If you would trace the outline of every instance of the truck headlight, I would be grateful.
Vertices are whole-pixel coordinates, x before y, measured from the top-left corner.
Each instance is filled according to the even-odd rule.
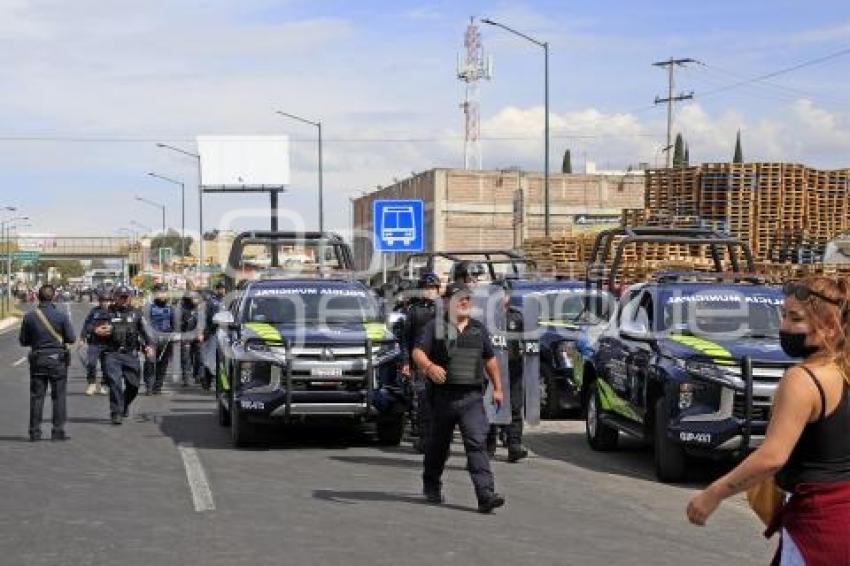
[[[554,353],[555,361],[559,367],[568,369],[573,367],[573,358],[576,352],[575,342],[564,341],[557,344]]]
[[[280,373],[280,368],[268,362],[242,362],[240,365],[240,373],[239,375],[240,383],[244,389],[253,389],[270,385],[272,381],[272,375],[275,369],[279,379]]]
[[[739,386],[734,377],[728,373],[720,366],[712,362],[689,359],[688,360],[674,359],[675,365],[679,368],[690,374],[727,387],[738,388]]]

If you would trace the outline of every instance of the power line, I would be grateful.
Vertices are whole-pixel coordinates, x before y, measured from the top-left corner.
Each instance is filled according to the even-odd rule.
[[[164,140],[174,143],[193,143],[195,139],[172,139],[160,137],[152,138],[75,137],[71,136],[46,136],[0,135],[0,142],[31,142],[82,143],[155,143]],[[327,143],[436,143],[448,141],[464,141],[464,136],[440,136],[438,137],[402,137],[370,138],[332,138],[322,140]],[[653,137],[656,134],[598,134],[562,133],[550,137],[561,139],[632,138]],[[496,141],[539,141],[538,136],[482,136],[481,140]],[[291,141],[307,142],[316,140],[308,138],[290,138]]]
[[[850,54],[850,46],[838,51],[816,58],[812,59],[772,72],[739,81],[702,93],[699,97],[703,98],[754,83],[759,83],[771,78],[789,73],[803,68],[815,65],[843,56]]]

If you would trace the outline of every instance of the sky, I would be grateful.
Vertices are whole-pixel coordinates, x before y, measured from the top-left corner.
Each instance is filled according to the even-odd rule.
[[[676,71],[676,92],[694,92],[694,99],[676,106],[674,129],[689,142],[691,163],[731,159],[736,131],[741,130],[745,159],[801,162],[823,168],[850,167],[850,7],[847,1],[735,1],[689,2],[573,0],[510,1],[244,0],[0,0],[0,205],[15,205],[32,220],[26,231],[70,235],[113,235],[133,221],[158,228],[160,211],[134,200],[135,194],[166,204],[168,226],[180,226],[180,199],[177,187],[147,176],[148,171],[185,181],[187,188],[187,229],[197,230],[196,165],[191,158],[155,147],[158,141],[194,151],[196,134],[285,134],[291,136],[292,183],[280,200],[286,214],[301,215],[307,228],[317,227],[316,129],[275,115],[277,109],[323,122],[326,227],[343,231],[349,226],[349,198],[432,167],[463,166],[463,85],[456,79],[456,64],[470,17],[490,17],[551,45],[550,75],[551,162],[556,171],[566,148],[572,151],[574,168],[591,159],[601,168],[622,169],[630,164],[663,162],[667,112],[653,100],[666,94],[666,73],[651,63],[676,56],[699,60]],[[481,134],[484,168],[543,169],[543,53],[541,48],[489,25],[481,28],[485,50],[494,60],[494,78],[481,82]],[[257,195],[206,195],[204,228],[264,228],[267,224],[267,198]],[[762,81],[746,80],[826,58]]]

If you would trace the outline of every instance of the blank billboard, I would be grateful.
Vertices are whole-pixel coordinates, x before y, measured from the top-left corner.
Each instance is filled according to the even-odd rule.
[[[197,136],[198,149],[201,159],[201,184],[206,187],[230,187],[234,188],[267,186],[278,187],[290,184],[289,141],[288,136],[217,136]]]

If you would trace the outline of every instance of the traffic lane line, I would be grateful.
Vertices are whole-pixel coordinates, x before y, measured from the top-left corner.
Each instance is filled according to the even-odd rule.
[[[17,367],[24,363],[27,359],[27,357],[25,356],[23,356],[12,364],[13,367]]]
[[[178,449],[181,455],[193,501],[196,512],[215,511],[215,506],[213,496],[205,471],[195,448],[190,446],[178,445]]]

